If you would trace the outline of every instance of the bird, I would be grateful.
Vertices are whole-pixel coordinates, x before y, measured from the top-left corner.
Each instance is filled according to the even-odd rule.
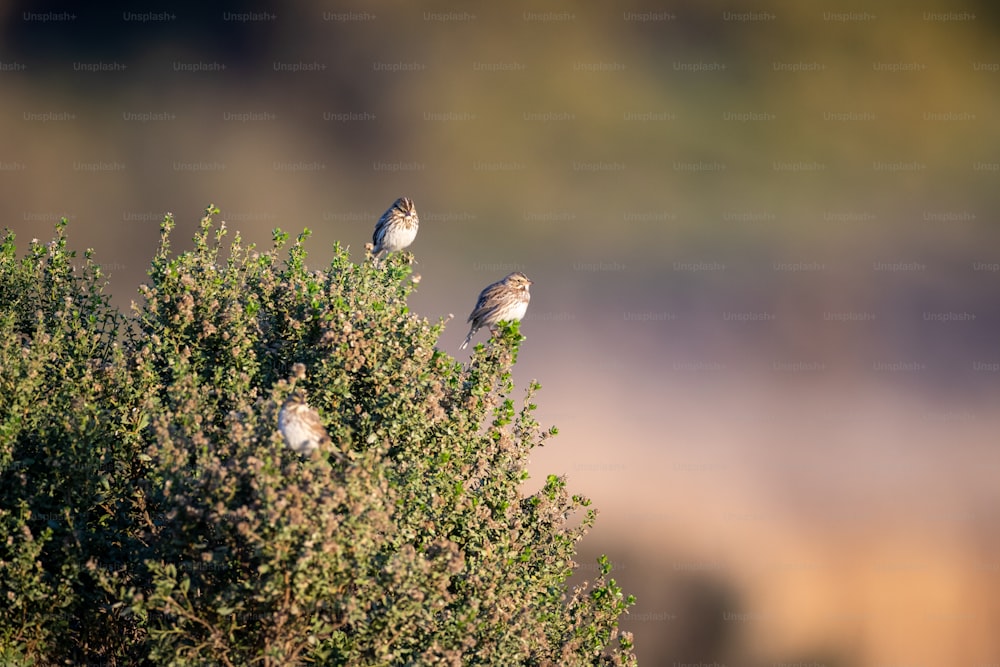
[[[307,404],[305,394],[302,389],[295,389],[284,403],[279,413],[278,420],[278,427],[289,448],[302,455],[307,456],[311,454],[321,445],[326,445],[331,442],[329,435],[320,420],[319,413]]]
[[[530,300],[529,286],[534,283],[521,272],[513,272],[501,280],[487,286],[480,294],[473,310],[468,319],[471,324],[471,328],[460,349],[465,349],[473,337],[482,326],[489,326],[492,333],[495,333],[495,325],[501,321],[519,321],[524,317]]]
[[[373,256],[378,257],[384,250],[386,254],[404,249],[414,242],[418,229],[419,219],[413,201],[406,197],[399,197],[392,205],[380,218],[376,224],[373,235]]]

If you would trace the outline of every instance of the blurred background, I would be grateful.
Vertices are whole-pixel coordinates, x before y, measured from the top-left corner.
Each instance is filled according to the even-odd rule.
[[[607,552],[622,586],[639,600],[621,626],[635,633],[640,662],[649,665],[1000,665],[1000,335],[1000,12],[993,3],[831,3],[778,0],[749,8],[726,2],[525,3],[207,2],[144,10],[127,1],[82,9],[61,2],[7,2],[0,6],[0,226],[15,230],[19,246],[51,238],[57,218],[68,216],[71,245],[95,249],[121,307],[136,299],[166,210],[179,219],[174,248],[184,248],[207,204],[218,204],[229,227],[266,249],[275,226],[294,234],[308,226],[311,264],[323,268],[338,240],[360,261],[376,220],[398,195],[414,198],[422,222],[413,250],[422,282],[411,306],[432,321],[454,314],[440,345],[458,356],[467,316],[481,287],[519,269],[535,281],[517,373],[519,388],[537,377],[540,422],[560,426],[561,435],[533,456],[533,485],[558,472],[602,511],[597,527],[581,545],[581,577],[595,575],[594,557]]]

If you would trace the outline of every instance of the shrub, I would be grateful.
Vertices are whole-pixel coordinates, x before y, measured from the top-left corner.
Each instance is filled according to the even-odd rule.
[[[174,221],[167,215],[141,300],[127,317],[111,307],[91,252],[77,268],[61,222],[51,245],[32,242],[28,257],[18,261],[10,232],[0,246],[0,557],[0,661],[30,664],[94,661],[110,664],[551,665],[635,664],[630,635],[617,631],[617,620],[632,602],[613,581],[606,558],[594,583],[570,588],[575,545],[596,519],[586,497],[568,494],[564,478],[550,476],[538,492],[525,494],[527,456],[554,434],[533,419],[535,382],[515,407],[511,371],[522,339],[516,324],[506,325],[464,365],[435,347],[445,322],[432,323],[408,311],[406,299],[417,283],[406,252],[392,255],[380,266],[353,263],[339,245],[327,270],[306,270],[305,232],[293,243],[278,230],[267,253],[243,245],[238,235],[220,258],[225,229],[210,206],[190,251],[173,255],[168,242]],[[275,426],[282,401],[296,388],[304,388],[333,442],[307,458],[285,447]]]

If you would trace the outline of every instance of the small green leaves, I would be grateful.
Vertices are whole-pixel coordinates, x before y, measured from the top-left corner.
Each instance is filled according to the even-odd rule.
[[[453,662],[473,647],[481,664],[634,664],[630,637],[614,642],[618,618],[634,600],[621,594],[606,557],[592,583],[571,589],[567,583],[577,543],[597,518],[586,496],[569,494],[565,478],[551,474],[536,492],[527,489],[529,455],[558,431],[534,420],[536,381],[519,397],[511,372],[522,340],[518,323],[506,323],[463,364],[437,345],[447,320],[432,324],[409,307],[406,300],[419,283],[409,251],[358,262],[337,242],[328,267],[308,267],[308,229],[294,237],[275,228],[272,247],[259,253],[215,219],[220,210],[210,204],[187,251],[174,253],[169,243],[175,220],[168,212],[140,300],[128,315],[110,305],[93,251],[76,268],[60,221],[53,243],[32,242],[25,258],[17,260],[13,234],[0,239],[0,406],[0,474],[0,580],[9,595],[0,609],[0,643],[16,634],[32,653],[17,662],[148,664],[433,664]],[[284,402],[299,389],[329,437],[311,457],[288,448],[278,425]]]
[[[275,228],[272,232],[272,238],[275,250],[278,250],[285,245],[289,237],[288,233],[284,232],[279,228]]]

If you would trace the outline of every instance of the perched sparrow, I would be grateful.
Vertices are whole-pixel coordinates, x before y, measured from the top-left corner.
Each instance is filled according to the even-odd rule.
[[[302,389],[295,389],[283,405],[280,411],[278,419],[278,427],[284,438],[288,447],[300,454],[308,456],[320,446],[330,443],[330,439],[320,420],[318,413],[306,403],[305,395]]]
[[[494,326],[501,321],[520,321],[526,312],[530,298],[529,287],[533,282],[522,273],[515,272],[488,286],[482,291],[468,320],[471,324],[471,330],[459,349],[464,349],[482,326],[489,326],[494,333]]]
[[[373,236],[373,255],[377,257],[384,251],[386,254],[404,249],[414,241],[418,230],[419,220],[414,204],[409,198],[401,197],[383,214],[376,224]]]

